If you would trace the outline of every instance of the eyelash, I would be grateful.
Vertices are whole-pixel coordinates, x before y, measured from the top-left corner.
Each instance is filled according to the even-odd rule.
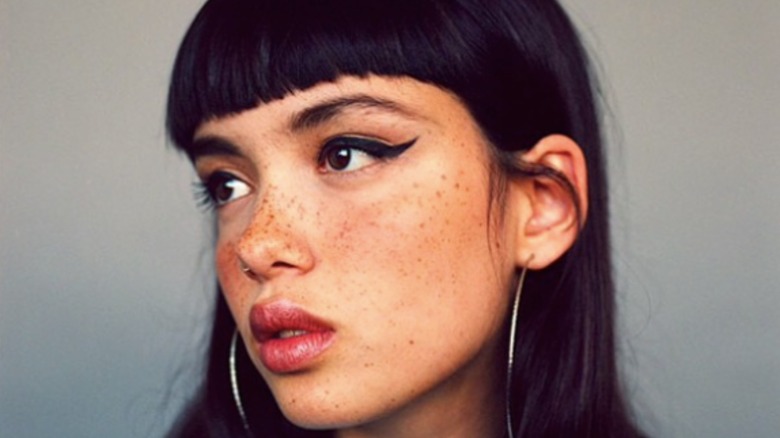
[[[215,209],[216,205],[208,188],[205,182],[198,181],[193,183],[193,193],[197,207],[205,211],[209,212]]]
[[[216,209],[233,201],[230,200],[222,201],[218,199],[217,191],[222,188],[229,182],[240,182],[245,185],[247,184],[231,173],[223,171],[216,171],[204,179],[206,180],[195,183],[195,196],[197,204],[202,208],[209,210]],[[236,190],[232,186],[230,190]]]
[[[416,142],[417,138],[397,145],[388,145],[382,142],[362,137],[351,137],[344,136],[331,139],[323,145],[317,157],[317,166],[327,172],[336,173],[347,173],[356,171],[361,169],[348,170],[338,169],[327,170],[326,168],[334,163],[329,162],[330,153],[347,150],[352,151],[356,150],[368,156],[372,159],[382,161],[392,160],[398,157],[408,149]],[[225,187],[226,183],[237,182],[249,186],[235,175],[224,171],[217,171],[207,176],[203,181],[195,182],[195,197],[198,205],[207,210],[217,209],[234,201],[232,200],[220,200],[217,191]],[[350,153],[347,157],[350,163],[353,159]],[[230,190],[235,190],[235,187],[230,187]],[[246,196],[242,193],[241,197]]]

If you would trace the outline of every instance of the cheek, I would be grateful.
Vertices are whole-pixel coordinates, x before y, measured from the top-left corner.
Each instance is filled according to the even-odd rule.
[[[235,249],[235,243],[232,241],[227,241],[220,238],[217,242],[215,250],[215,261],[217,278],[229,308],[236,321],[242,321],[241,314],[247,312],[249,307],[252,305],[251,298],[243,286],[246,281],[245,276],[239,269],[239,263]]]
[[[502,288],[502,264],[492,246],[488,220],[489,203],[487,176],[475,171],[458,170],[451,172],[442,172],[434,178],[421,179],[396,188],[403,195],[349,209],[349,215],[344,215],[329,246],[321,245],[329,253],[321,258],[339,264],[330,266],[329,272],[341,272],[337,281],[339,293],[352,293],[348,300],[341,301],[357,312],[368,312],[377,319],[371,325],[386,331],[376,333],[376,342],[392,333],[415,337],[425,333],[461,330],[464,318],[474,318],[472,323],[492,331],[500,317],[505,298]],[[414,338],[392,340],[401,346]],[[426,321],[434,321],[437,327],[423,327]]]
[[[361,409],[378,404],[369,410],[381,411],[400,406],[435,388],[473,363],[492,363],[509,296],[504,289],[511,274],[501,275],[501,263],[491,244],[488,222],[489,197],[486,182],[478,175],[455,172],[429,180],[411,181],[407,186],[395,187],[403,196],[383,198],[381,202],[358,203],[345,210],[335,210],[323,216],[339,217],[322,234],[331,245],[320,242],[322,266],[321,284],[327,285],[325,298],[339,323],[339,360],[333,362],[332,375],[346,377],[333,379],[325,392],[314,398],[318,407],[323,399],[351,406],[347,400],[363,400]],[[293,391],[296,397],[304,392]]]
[[[490,252],[488,225],[488,199],[486,186],[482,188],[480,179],[462,174],[455,178],[444,174],[434,181],[411,182],[407,188],[399,188],[405,195],[351,209],[338,228],[338,234],[332,241],[337,243],[330,247],[334,252],[349,255],[365,262],[375,260],[390,268],[402,277],[426,278],[430,274],[453,273],[452,263],[459,265],[477,259],[488,262],[483,256]]]

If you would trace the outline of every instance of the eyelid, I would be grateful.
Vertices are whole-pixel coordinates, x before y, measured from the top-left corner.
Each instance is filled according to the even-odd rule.
[[[322,147],[319,154],[318,161],[322,163],[325,153],[335,147],[343,147],[362,151],[377,159],[390,159],[398,157],[416,142],[417,138],[415,138],[410,141],[394,145],[381,140],[359,136],[347,136],[346,135],[332,138],[326,141]]]

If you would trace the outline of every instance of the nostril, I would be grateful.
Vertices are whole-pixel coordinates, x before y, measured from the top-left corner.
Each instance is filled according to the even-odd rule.
[[[291,264],[286,262],[280,261],[276,261],[270,266],[273,268],[292,268],[295,266]]]

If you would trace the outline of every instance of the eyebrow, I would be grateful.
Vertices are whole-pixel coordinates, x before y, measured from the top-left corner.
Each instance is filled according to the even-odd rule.
[[[292,117],[290,124],[290,131],[295,132],[311,129],[328,122],[352,108],[376,108],[408,117],[419,118],[416,114],[401,106],[395,102],[364,94],[356,94],[358,95],[345,96],[325,101],[303,110]]]
[[[209,136],[194,139],[190,148],[188,148],[187,154],[192,162],[195,162],[197,158],[205,156],[215,155],[230,156],[242,156],[243,154],[237,146],[225,139],[217,136]]]
[[[289,124],[291,132],[299,132],[315,128],[332,120],[351,108],[376,108],[412,118],[421,118],[419,115],[392,101],[364,94],[357,94],[324,101],[302,110],[292,116]],[[244,155],[239,147],[222,137],[218,136],[206,135],[206,136],[194,139],[187,153],[191,161],[195,162],[197,158],[214,155],[233,156],[240,156]]]

